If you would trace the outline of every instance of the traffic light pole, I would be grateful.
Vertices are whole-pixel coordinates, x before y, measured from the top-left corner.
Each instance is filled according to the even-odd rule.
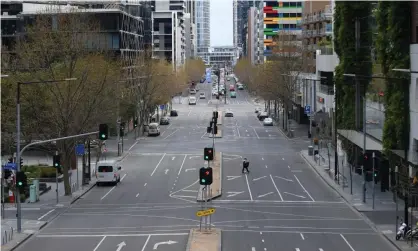
[[[372,159],[373,163],[372,168],[372,174],[373,178],[372,183],[373,181],[372,187],[373,185],[372,192],[372,208],[374,211],[375,205],[375,152],[373,152],[372,155]]]
[[[17,159],[16,157],[17,171],[19,172],[21,167],[20,166],[20,158],[25,150],[30,147],[34,145],[38,145],[55,141],[62,140],[70,139],[74,138],[87,136],[100,133],[98,131],[81,134],[64,137],[34,142],[31,143],[25,146],[20,150],[20,102],[18,99],[17,112],[18,116],[17,117],[17,126],[18,130],[17,137]],[[21,209],[20,194],[19,189],[16,189],[16,197],[17,211],[16,215],[17,221],[17,229],[18,233],[21,233]],[[20,92],[20,88],[18,84],[18,93]],[[56,174],[58,171],[58,169],[56,169]],[[58,192],[57,191],[57,196],[58,196]],[[57,198],[57,203],[58,201],[58,197]]]

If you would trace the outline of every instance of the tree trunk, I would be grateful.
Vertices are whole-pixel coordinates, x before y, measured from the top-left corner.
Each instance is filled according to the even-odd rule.
[[[65,141],[61,144],[63,145],[61,153],[63,158],[62,168],[63,172],[63,180],[64,184],[65,196],[70,196],[71,194],[71,188],[69,178],[69,170],[71,170],[71,164],[72,160],[71,156],[73,152],[72,150],[71,152],[71,145],[73,144],[69,144],[67,141],[69,140],[64,140]]]

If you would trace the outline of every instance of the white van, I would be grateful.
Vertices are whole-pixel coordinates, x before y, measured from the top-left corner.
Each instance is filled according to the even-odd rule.
[[[196,101],[196,97],[189,97],[189,105],[196,105],[197,99]]]
[[[149,125],[148,134],[149,136],[154,135],[158,135],[156,136],[160,135],[160,127],[158,123],[150,123]]]
[[[104,183],[113,183],[115,186],[119,181],[120,183],[120,176],[121,168],[116,160],[111,160],[107,161],[100,161],[97,163],[96,170],[96,179],[97,179],[96,183],[98,186]]]

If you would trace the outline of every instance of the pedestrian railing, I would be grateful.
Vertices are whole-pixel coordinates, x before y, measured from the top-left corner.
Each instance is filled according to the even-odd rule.
[[[4,245],[11,241],[13,239],[14,231],[12,227],[8,226],[7,227],[11,228],[9,229],[4,229],[4,231],[2,233],[2,241],[1,245]],[[4,225],[2,225],[2,228],[4,228]]]

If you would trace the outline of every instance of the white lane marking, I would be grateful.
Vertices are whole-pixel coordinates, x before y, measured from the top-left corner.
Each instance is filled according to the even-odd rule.
[[[340,234],[340,235],[344,241],[345,241],[349,248],[353,251],[355,251],[353,248],[344,236],[345,235]]]
[[[116,188],[116,186],[112,187],[103,197],[102,196],[100,200],[102,200]]]
[[[175,160],[176,157],[174,156],[173,155],[172,160]]]
[[[120,181],[124,181],[122,180],[125,178],[127,174],[124,174],[120,180]]]
[[[144,187],[147,186],[147,182],[146,184],[145,182]]]
[[[300,235],[303,241],[304,240],[305,240],[304,236],[301,232]]]
[[[190,116],[190,113],[193,111],[191,110],[190,110],[187,116]]]
[[[238,127],[237,129],[238,137],[241,138],[240,132]]]
[[[253,129],[258,139],[260,139],[259,135],[258,134],[255,129],[254,127]]]
[[[141,251],[144,251],[148,243],[151,236],[152,235],[148,235],[148,236],[145,243],[144,244],[143,249],[142,247]]]
[[[263,244],[265,242],[263,238],[262,240]]]
[[[184,165],[185,161],[187,157],[187,155],[185,155],[182,163],[180,169],[178,173],[179,176],[181,172]]]
[[[319,248],[319,251],[325,251],[321,248]]]
[[[290,166],[287,167],[290,169]]]
[[[180,195],[173,195],[173,198],[192,198],[196,199],[196,196],[192,196]]]
[[[275,183],[273,178],[271,174],[270,173],[270,177],[273,184],[280,197],[281,201],[284,201],[282,196]]]
[[[285,180],[291,182],[295,182],[293,180],[285,178],[278,176],[274,176],[274,177]]]
[[[300,249],[299,248],[295,248],[295,251],[300,251]]]
[[[160,160],[151,174],[152,177],[153,175],[157,169],[158,167],[159,166],[166,155],[166,153],[164,153],[164,154]]]
[[[255,181],[262,179],[267,177],[265,176],[261,176],[263,177],[255,178],[252,180]]]
[[[261,159],[264,160],[264,158]]]
[[[240,191],[242,192],[227,192],[229,195],[226,197],[231,197],[235,196],[244,192],[245,191]]]
[[[191,171],[195,171],[197,169],[195,168],[187,168],[189,169],[185,169],[185,172]]]
[[[151,236],[182,236],[189,235],[190,230],[186,230],[184,231],[189,231],[186,233],[161,233],[141,234],[96,234],[88,235],[90,234],[86,234],[80,235],[82,234],[70,235],[55,235],[41,234],[36,236],[36,238],[60,238],[67,237],[71,238],[72,237],[76,238],[85,237],[132,237]]]
[[[256,251],[255,247],[252,247],[251,251]]]
[[[265,164],[265,168],[268,168],[267,164],[266,166]]]
[[[181,190],[184,192],[198,192],[198,190]]]
[[[140,141],[137,141],[133,144],[132,145],[128,150],[129,151]]]
[[[305,192],[310,198],[312,201],[312,202],[316,202],[315,201],[311,195],[309,193],[304,187],[297,177],[298,176],[294,175],[295,178],[299,184]]]
[[[171,122],[170,125],[166,128],[168,129],[172,126]]]
[[[303,171],[301,170],[291,170],[292,173],[301,173]]]
[[[42,220],[42,219],[54,211],[56,210],[54,209],[53,209],[49,211],[43,215],[39,218],[38,217],[38,221]]]
[[[161,134],[162,137],[166,131],[163,131]]]
[[[164,138],[164,140],[176,133],[179,129],[177,129],[170,134]]]
[[[248,137],[251,135],[247,134],[247,138]]]
[[[104,236],[103,237],[96,246],[93,250],[93,251],[97,251],[99,247],[105,239],[106,237],[106,235]]]
[[[198,158],[202,156],[200,156],[190,156],[189,159]]]
[[[165,169],[165,174],[167,174],[169,170],[170,169]]]
[[[249,184],[247,175],[245,175],[247,185],[250,197],[251,201],[253,201],[253,199]]]
[[[227,180],[230,181],[228,180],[233,180],[242,176],[227,176]]]
[[[190,186],[184,187],[184,188],[174,192],[170,194],[170,196],[183,190],[183,189],[187,189],[188,188],[194,185],[198,182],[199,182],[199,179],[196,180],[196,181],[189,185]]]
[[[245,131],[248,132],[248,130]]]
[[[273,192],[271,192],[261,195],[259,195],[258,198],[261,198],[271,194],[273,194]]]
[[[282,160],[285,160],[283,157]]]
[[[139,197],[139,193],[135,196],[138,197]]]

